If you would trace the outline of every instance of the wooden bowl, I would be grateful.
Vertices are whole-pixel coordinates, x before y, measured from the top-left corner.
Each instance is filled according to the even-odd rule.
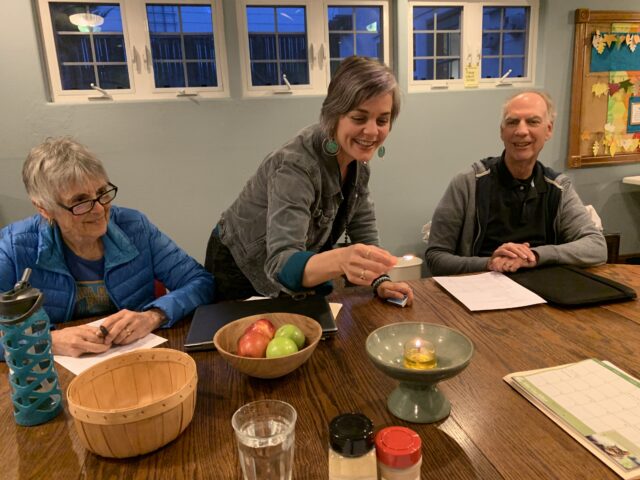
[[[215,335],[213,341],[216,348],[222,357],[232,366],[241,372],[253,377],[268,379],[280,377],[291,372],[307,361],[315,349],[322,335],[322,329],[319,323],[314,319],[301,315],[289,313],[265,313],[242,318],[232,322],[219,329]],[[275,358],[253,358],[236,355],[238,340],[250,324],[261,318],[265,318],[271,321],[276,329],[285,324],[293,324],[300,328],[306,337],[305,346],[294,354]]]
[[[68,405],[81,441],[87,449],[103,457],[126,458],[151,452],[165,445],[182,433],[192,420],[196,398],[197,375],[195,362],[190,356],[177,350],[155,348],[134,351],[106,360],[86,370],[73,379],[67,390]]]

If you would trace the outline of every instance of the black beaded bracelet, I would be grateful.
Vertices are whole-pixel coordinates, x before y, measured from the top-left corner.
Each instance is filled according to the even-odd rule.
[[[371,285],[373,289],[374,296],[378,296],[377,290],[380,285],[384,282],[387,281],[391,281],[391,279],[388,274],[383,274],[375,279],[372,283]]]

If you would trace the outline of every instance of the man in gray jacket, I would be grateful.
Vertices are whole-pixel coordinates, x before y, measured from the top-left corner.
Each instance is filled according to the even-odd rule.
[[[580,266],[597,265],[606,261],[607,251],[605,239],[595,226],[567,176],[557,173],[538,162],[538,156],[545,143],[552,135],[555,113],[553,103],[546,93],[535,91],[526,91],[513,96],[505,103],[500,130],[505,149],[501,156],[484,159],[474,164],[470,170],[454,177],[434,212],[425,258],[432,275],[446,275],[489,270],[507,272],[549,264],[568,264]]]

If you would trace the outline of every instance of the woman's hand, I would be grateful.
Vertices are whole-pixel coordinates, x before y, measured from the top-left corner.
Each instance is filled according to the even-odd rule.
[[[102,353],[108,350],[111,346],[111,341],[102,337],[100,330],[96,327],[88,325],[79,325],[79,326],[63,328],[51,331],[52,343],[52,352],[56,355],[62,355],[76,357],[86,353]]]
[[[355,244],[350,246],[342,248],[343,252],[342,259],[340,266],[342,271],[350,282],[356,285],[368,286],[378,277],[386,273],[397,264],[397,258],[385,250],[375,246],[360,244]]]
[[[404,282],[400,282],[384,281],[378,287],[376,292],[379,297],[385,299],[389,298],[393,298],[402,299],[406,294],[407,298],[407,306],[410,306],[413,302],[414,295],[412,290],[410,286]]]
[[[151,332],[156,329],[166,321],[166,317],[162,311],[158,309],[153,309],[143,312],[136,312],[124,309],[104,319],[102,326],[107,329],[109,333],[105,339],[111,343],[119,345],[126,345],[144,337]]]

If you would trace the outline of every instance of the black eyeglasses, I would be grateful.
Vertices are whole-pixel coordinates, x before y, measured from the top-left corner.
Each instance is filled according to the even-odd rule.
[[[83,201],[69,207],[66,206],[60,203],[58,205],[68,211],[77,216],[89,213],[94,207],[96,202],[97,202],[104,206],[113,201],[116,196],[118,189],[119,188],[109,182],[108,185],[110,188],[96,197],[95,199]]]

